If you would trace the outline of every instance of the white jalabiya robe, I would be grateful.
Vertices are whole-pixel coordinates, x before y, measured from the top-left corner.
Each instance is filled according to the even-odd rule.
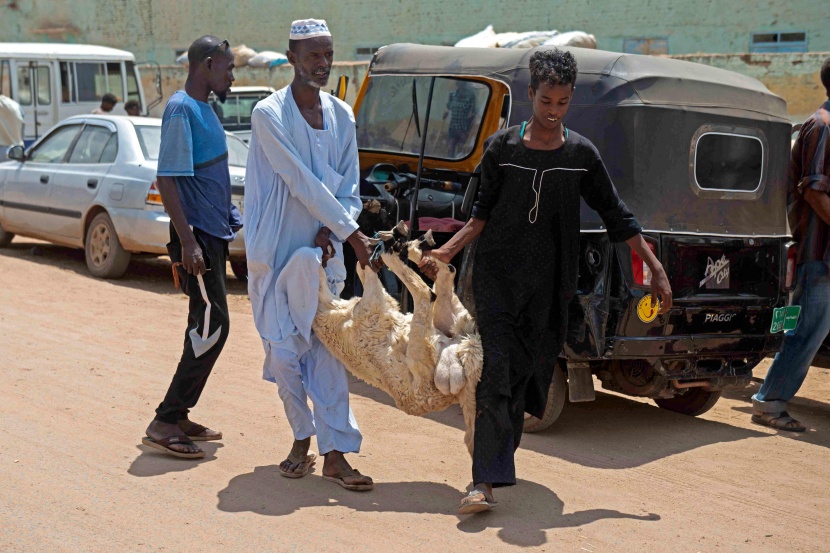
[[[258,103],[252,114],[252,133],[246,173],[244,222],[250,297],[255,323],[266,350],[263,378],[277,383],[296,439],[304,439],[313,433],[316,424],[320,453],[335,449],[343,452],[358,451],[361,436],[349,409],[345,367],[321,350],[322,346],[312,335],[311,326],[317,306],[318,280],[308,276],[307,262],[303,271],[282,273],[292,255],[322,255],[320,248],[312,249],[319,229],[326,225],[331,231],[336,256],[328,261],[326,271],[332,291],[341,292],[346,275],[341,244],[358,228],[356,220],[363,206],[359,198],[359,170],[353,113],[348,105],[324,93],[320,95],[325,130],[317,130],[308,125],[296,104],[289,86]],[[306,392],[315,403],[316,421],[305,403]],[[325,409],[317,409],[315,397],[327,398]]]

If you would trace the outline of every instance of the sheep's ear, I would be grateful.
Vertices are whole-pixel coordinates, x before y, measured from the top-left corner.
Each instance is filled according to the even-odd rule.
[[[405,221],[401,220],[396,226],[396,230],[403,236],[408,236],[408,232],[409,232],[408,226]]]
[[[432,230],[433,229],[431,229],[427,231],[423,237],[423,239],[429,246],[434,247],[435,245],[435,241],[433,237]]]

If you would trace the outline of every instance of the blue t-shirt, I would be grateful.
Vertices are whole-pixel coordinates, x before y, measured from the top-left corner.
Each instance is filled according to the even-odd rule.
[[[242,228],[241,214],[231,202],[231,186],[228,165],[228,152],[224,129],[210,105],[196,100],[183,91],[177,91],[169,100],[163,115],[157,174],[174,178],[188,224],[218,238],[230,241],[235,237],[235,229]]]

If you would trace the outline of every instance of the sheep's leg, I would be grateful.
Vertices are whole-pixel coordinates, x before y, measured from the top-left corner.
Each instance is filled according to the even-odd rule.
[[[385,293],[379,278],[377,274],[368,267],[363,270],[358,263],[356,271],[363,285],[364,289],[363,295],[353,309],[355,318],[362,318],[370,315],[373,313],[379,313],[386,309],[386,302]]]
[[[475,386],[465,386],[459,397],[460,403],[465,424],[464,442],[472,458],[474,447],[474,438],[476,411]]]
[[[447,336],[452,338],[452,330],[454,323],[454,307],[453,303],[454,289],[454,281],[455,269],[451,265],[447,265],[441,262],[436,262],[439,264],[437,276],[433,287],[436,298],[433,305],[433,323],[435,328]]]

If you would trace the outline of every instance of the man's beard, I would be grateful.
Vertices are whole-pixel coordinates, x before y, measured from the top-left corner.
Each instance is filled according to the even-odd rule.
[[[215,94],[220,103],[224,104],[225,103],[227,98],[228,90],[224,90],[226,91],[219,92],[215,92]]]
[[[315,75],[305,70],[305,68],[300,67],[300,75],[301,81],[305,87],[306,86],[312,87],[317,89],[321,89],[328,84],[328,77],[324,83],[314,80]]]

